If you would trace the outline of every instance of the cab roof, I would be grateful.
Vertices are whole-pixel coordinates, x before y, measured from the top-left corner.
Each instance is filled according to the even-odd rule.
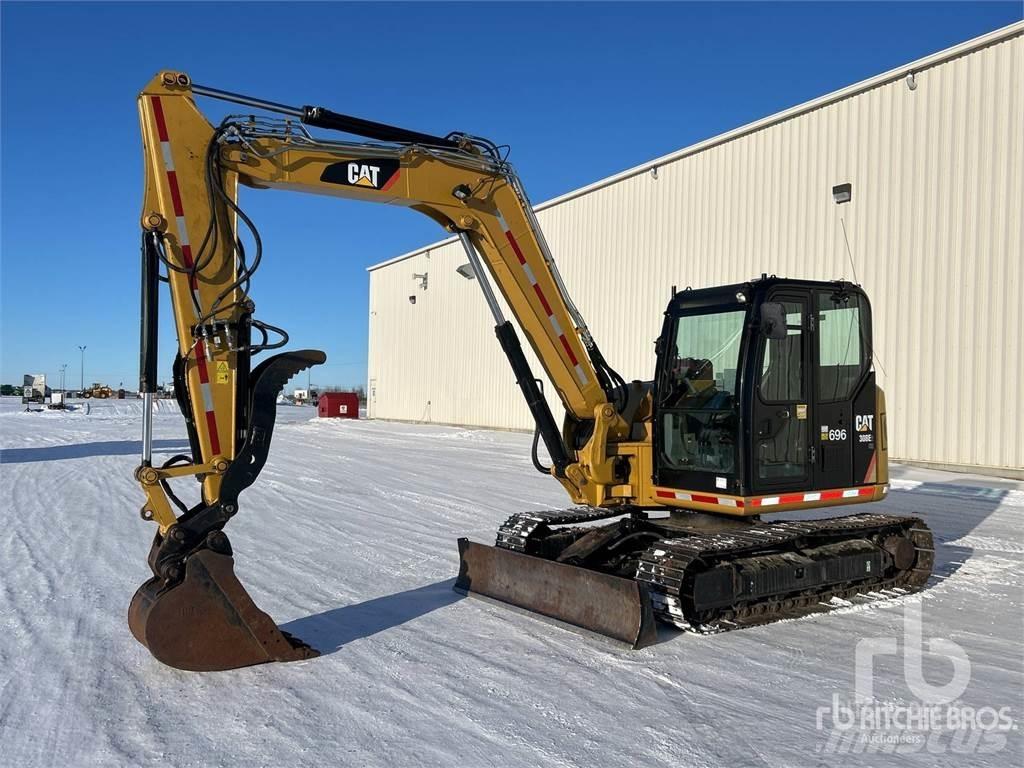
[[[747,305],[761,301],[768,292],[779,287],[791,287],[801,289],[843,290],[847,292],[863,294],[863,290],[857,284],[842,280],[822,281],[782,278],[764,275],[748,282],[697,289],[687,288],[674,294],[666,311],[673,313],[706,308]],[[745,298],[739,299],[740,293]]]

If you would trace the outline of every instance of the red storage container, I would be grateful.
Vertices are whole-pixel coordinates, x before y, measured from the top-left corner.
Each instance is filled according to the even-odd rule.
[[[318,402],[318,417],[351,418],[356,420],[359,416],[359,402],[357,393],[345,392],[326,392],[320,394]]]

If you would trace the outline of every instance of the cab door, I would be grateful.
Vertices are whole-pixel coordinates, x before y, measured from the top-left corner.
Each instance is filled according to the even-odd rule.
[[[815,290],[813,324],[815,377],[814,396],[816,458],[814,488],[819,489],[841,488],[874,481],[869,471],[875,447],[874,423],[875,387],[871,366],[870,343],[870,309],[866,296],[856,290]]]
[[[812,481],[812,470],[810,444],[812,366],[809,328],[810,292],[786,286],[769,294],[765,302],[780,304],[785,320],[786,335],[778,339],[760,335],[754,369],[755,374],[751,425],[752,447],[750,474],[755,494],[807,489]]]

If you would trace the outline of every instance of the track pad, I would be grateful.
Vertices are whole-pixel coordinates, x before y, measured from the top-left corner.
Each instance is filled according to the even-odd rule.
[[[317,657],[318,652],[279,630],[270,616],[259,609],[234,574],[232,557],[203,548],[186,559],[184,580],[168,589],[158,578],[151,579],[136,592],[129,609],[129,626],[134,636],[162,663],[182,670],[197,671],[225,670],[273,661],[293,661]]]

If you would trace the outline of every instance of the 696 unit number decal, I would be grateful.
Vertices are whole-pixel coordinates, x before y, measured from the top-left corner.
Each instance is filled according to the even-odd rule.
[[[827,442],[846,441],[848,434],[846,428],[831,428],[827,425],[821,425],[821,441]]]

